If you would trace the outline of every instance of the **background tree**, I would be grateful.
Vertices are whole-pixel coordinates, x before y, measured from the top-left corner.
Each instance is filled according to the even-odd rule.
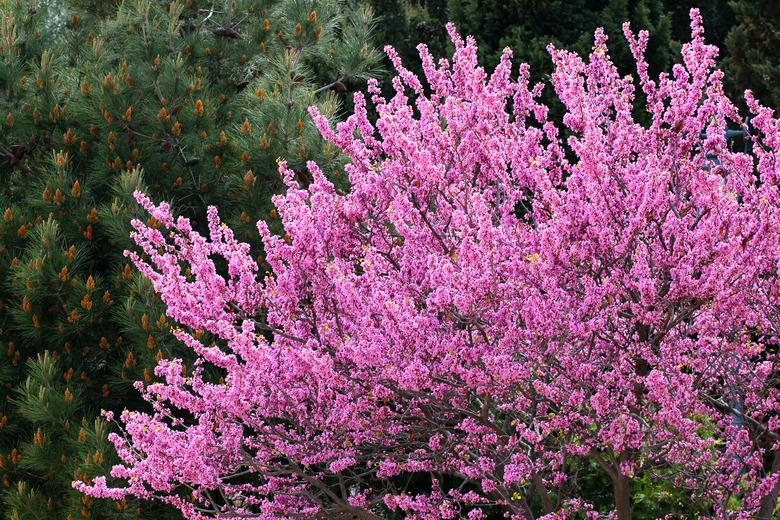
[[[589,51],[595,27],[604,27],[608,34],[618,34],[621,21],[630,20],[636,27],[649,30],[653,36],[649,44],[648,61],[653,73],[668,69],[679,50],[680,42],[687,38],[690,7],[699,7],[707,24],[707,39],[721,49],[721,65],[728,70],[727,90],[743,110],[742,96],[745,89],[752,89],[768,106],[779,107],[776,76],[777,32],[777,3],[760,0],[715,0],[704,3],[688,0],[615,0],[560,2],[469,0],[451,0],[447,2],[432,2],[371,0],[377,11],[386,13],[381,41],[390,43],[415,72],[420,72],[415,63],[415,46],[420,42],[427,44],[435,56],[444,55],[448,43],[443,38],[443,23],[451,19],[461,31],[474,35],[480,47],[480,59],[489,66],[495,66],[505,45],[512,48],[517,60],[532,64],[532,81],[547,80],[551,70],[545,49],[548,42],[583,53]],[[627,74],[633,69],[630,54],[622,39],[612,42],[612,59],[619,70]],[[544,98],[546,103],[555,103],[555,96],[549,92]],[[554,113],[560,113],[560,107],[554,107]]]
[[[543,2],[531,0],[515,0],[508,2],[485,0],[450,0],[449,15],[458,28],[466,33],[475,35],[480,48],[480,58],[488,66],[494,67],[498,64],[503,48],[510,47],[518,62],[530,63],[532,72],[531,81],[548,83],[553,70],[546,47],[549,43],[585,55],[591,50],[594,31],[601,26],[609,35],[619,35],[623,21],[631,21],[634,26],[648,31],[652,35],[648,54],[651,71],[655,74],[670,67],[673,57],[679,53],[679,43],[672,38],[670,16],[662,0],[614,0],[594,2],[584,0]],[[628,47],[622,38],[614,38],[610,46],[613,62],[623,74],[632,73],[634,65]],[[559,120],[564,111],[552,89],[546,87],[542,100],[551,107],[553,119]]]
[[[3,130],[0,134],[0,332],[2,388],[0,392],[0,510],[7,519],[160,516],[134,504],[100,503],[74,492],[69,482],[108,471],[112,455],[104,449],[106,424],[93,421],[100,409],[117,410],[140,405],[132,384],[137,380],[151,382],[156,361],[179,350],[160,302],[146,281],[133,272],[121,252],[129,245],[129,219],[140,214],[131,194],[140,188],[168,200],[199,229],[206,224],[201,217],[207,205],[217,203],[243,238],[258,218],[274,220],[269,197],[283,186],[276,173],[277,157],[287,157],[306,181],[304,162],[314,158],[336,176],[342,163],[335,148],[322,141],[305,109],[313,103],[331,117],[338,115],[343,94],[377,72],[378,54],[371,46],[372,14],[366,9],[336,1],[264,0],[157,2],[148,0],[27,2],[7,1],[0,30],[0,106]],[[262,254],[256,240],[252,256]]]
[[[729,87],[734,96],[738,96],[749,87],[762,102],[771,107],[780,108],[780,66],[777,59],[777,54],[780,47],[780,6],[777,2],[750,0],[737,0],[729,3],[735,18],[735,23],[730,30],[725,40],[727,52],[726,69],[730,75]]]
[[[435,56],[444,56],[449,52],[444,25],[448,21],[446,9],[446,1],[441,0],[435,3],[404,0],[371,0],[371,4],[380,21],[378,25],[377,40],[382,46],[389,45],[395,48],[405,62],[416,72],[420,72],[416,46],[421,43],[427,46]],[[391,92],[390,79],[386,75],[383,87],[387,92]],[[390,62],[385,59],[387,67],[391,66]]]
[[[673,37],[681,41],[689,31],[689,12],[691,8],[700,9],[702,16],[706,23],[707,38],[710,43],[717,46],[721,50],[720,59],[729,52],[725,45],[726,36],[735,23],[734,14],[730,6],[729,0],[715,0],[704,3],[693,0],[664,0],[664,7],[671,16]]]

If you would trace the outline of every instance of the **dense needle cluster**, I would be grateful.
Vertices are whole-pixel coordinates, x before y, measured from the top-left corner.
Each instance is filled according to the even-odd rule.
[[[191,366],[191,357],[181,351],[158,296],[122,253],[132,245],[130,220],[148,217],[132,198],[135,190],[143,191],[156,200],[165,200],[203,231],[207,206],[215,203],[238,237],[252,243],[254,258],[261,252],[254,222],[266,217],[273,230],[280,227],[270,196],[286,188],[276,173],[276,157],[287,157],[291,167],[302,171],[311,159],[330,172],[344,162],[335,147],[324,142],[306,111],[313,104],[329,117],[338,118],[343,95],[380,71],[381,53],[373,47],[371,11],[336,0],[225,0],[219,9],[213,0],[0,0],[0,515],[4,520],[55,519],[127,520],[134,518],[175,518],[181,516],[158,504],[92,499],[73,489],[71,483],[107,473],[118,460],[105,436],[109,427],[96,417],[104,409],[116,412],[145,405],[131,384],[138,379],[151,384],[157,360],[177,355]]]

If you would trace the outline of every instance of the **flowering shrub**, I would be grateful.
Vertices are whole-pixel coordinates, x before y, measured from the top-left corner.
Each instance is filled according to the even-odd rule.
[[[274,201],[287,234],[280,238],[259,221],[268,270],[264,271],[211,208],[208,237],[195,232],[185,218],[175,219],[168,205],[136,197],[161,226],[134,223],[139,251],[128,254],[167,304],[169,316],[183,326],[175,334],[198,358],[191,371],[178,360],[160,361],[155,384],[137,384],[155,411],[123,413],[124,435],[112,436],[123,463],[111,471],[124,485],[110,488],[105,478],[75,485],[92,496],[157,498],[178,507],[190,520],[211,517],[308,518],[469,518],[599,517],[579,488],[575,469],[581,461],[595,462],[613,484],[616,518],[631,518],[631,480],[642,475],[664,480],[709,504],[713,518],[771,515],[780,478],[777,334],[780,323],[780,192],[780,122],[747,93],[752,115],[752,155],[730,151],[725,136],[726,124],[741,124],[736,108],[723,96],[721,71],[713,70],[717,49],[704,43],[698,11],[693,10],[692,41],[682,47],[682,62],[656,80],[649,78],[644,53],[649,36],[626,29],[651,123],[644,127],[634,120],[636,96],[633,77],[620,77],[608,56],[605,33],[597,31],[590,59],[549,47],[556,68],[551,83],[566,108],[565,133],[547,118],[547,108],[536,102],[542,86],[529,86],[527,65],[512,81],[509,48],[491,76],[477,65],[475,42],[449,29],[456,50],[451,62],[435,62],[423,45],[420,49],[427,87],[387,49],[398,72],[393,99],[383,99],[375,82],[368,89],[380,117],[371,124],[363,95],[355,95],[355,114],[332,130],[317,110],[310,111],[322,134],[348,156],[349,193],[339,193],[314,163],[307,165],[313,182],[304,190],[283,161],[279,170],[289,189]]]

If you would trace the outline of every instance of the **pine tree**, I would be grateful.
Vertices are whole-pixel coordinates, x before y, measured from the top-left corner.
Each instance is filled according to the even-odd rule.
[[[531,0],[449,0],[449,16],[461,31],[474,35],[479,46],[480,58],[489,67],[496,66],[504,47],[511,47],[515,62],[530,64],[531,80],[548,82],[553,66],[546,46],[551,43],[558,48],[566,48],[579,53],[588,53],[593,43],[593,35],[596,27],[602,27],[609,36],[610,53],[616,66],[624,74],[634,73],[630,52],[622,34],[621,24],[630,20],[635,29],[647,29],[652,35],[648,53],[651,72],[656,73],[669,67],[677,47],[671,35],[671,19],[663,0],[610,0],[603,2],[591,2],[584,0],[554,0],[547,2],[538,2]],[[555,97],[548,87],[543,97],[547,103],[554,103]]]
[[[376,37],[377,41],[387,45],[391,45],[397,48],[404,48],[411,47],[412,43],[405,40],[408,36],[409,26],[406,10],[406,0],[372,0],[371,5],[379,21],[379,25]]]
[[[620,70],[630,71],[632,64],[628,48],[623,40],[621,26],[624,21],[631,21],[636,27],[648,30],[652,33],[651,58],[650,66],[657,73],[669,65],[676,49],[673,44],[670,8],[661,0],[610,0],[603,2],[589,2],[584,0],[540,2],[525,0],[513,0],[509,2],[501,2],[493,0],[449,0],[448,15],[458,27],[473,32],[480,46],[481,56],[492,64],[497,63],[503,48],[510,45],[516,58],[532,65],[532,74],[535,67],[548,72],[550,59],[546,49],[548,43],[580,52],[587,52],[591,48],[595,29],[602,26],[610,37],[610,49]],[[684,37],[687,33],[687,29],[680,33]]]
[[[729,3],[735,15],[736,22],[729,32],[725,41],[728,51],[726,66],[733,80],[729,85],[733,98],[740,99],[745,89],[751,89],[759,100],[768,106],[780,108],[780,62],[777,55],[780,44],[780,4],[770,0],[736,0]]]
[[[4,8],[0,30],[0,240],[0,406],[0,510],[7,519],[48,518],[126,518],[151,515],[146,504],[109,504],[84,499],[70,487],[71,480],[104,473],[111,464],[102,448],[108,425],[95,419],[101,408],[114,410],[140,403],[133,381],[152,381],[157,360],[178,355],[161,302],[121,254],[129,245],[130,219],[141,215],[132,197],[133,190],[144,189],[154,200],[168,200],[198,228],[203,228],[206,205],[217,205],[238,233],[250,233],[261,217],[279,226],[269,198],[282,187],[275,163],[283,157],[303,173],[306,160],[314,159],[337,177],[342,161],[335,149],[322,141],[305,111],[313,103],[332,118],[339,116],[344,95],[378,72],[379,53],[369,45],[374,24],[371,11],[334,0],[227,0],[219,5],[204,1],[171,2],[78,0],[57,2],[12,0]],[[254,256],[263,254],[255,244]]]
[[[439,21],[446,22],[448,13],[448,0],[426,0],[425,5],[428,12],[432,17],[438,19]]]
[[[442,56],[449,52],[450,44],[446,37],[445,24],[448,20],[446,0],[427,1],[393,0],[370,0],[370,4],[379,21],[375,41],[380,42],[382,46],[390,45],[395,49],[408,69],[417,73],[422,73],[417,46],[424,43],[434,56]],[[392,95],[392,87],[389,76],[385,76],[382,87],[386,94]],[[385,67],[389,69],[392,65],[389,59],[385,59]]]
[[[71,475],[89,476],[98,471],[108,471],[118,460],[106,439],[107,423],[99,418],[91,422],[82,416],[85,405],[84,396],[75,383],[79,375],[69,368],[63,377],[62,367],[55,356],[47,352],[27,361],[27,379],[18,392],[18,413],[34,430],[32,438],[21,442],[16,453],[24,453],[17,462],[21,471],[32,471],[42,480],[36,488],[27,480],[18,480],[5,496],[5,503],[12,517],[53,518],[137,518],[140,512],[137,503],[121,501],[115,503],[72,497],[67,501],[57,500]]]
[[[725,38],[735,22],[734,14],[729,4],[730,0],[710,0],[706,2],[695,0],[663,0],[665,8],[671,16],[672,34],[676,40],[684,41],[690,30],[690,8],[698,8],[705,22],[705,35],[708,42],[719,47],[721,51],[720,59],[729,53],[725,45]]]

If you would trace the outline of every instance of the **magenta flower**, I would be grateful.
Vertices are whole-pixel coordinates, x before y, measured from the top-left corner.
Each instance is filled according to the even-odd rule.
[[[117,488],[102,479],[73,485],[93,496],[119,498],[128,494],[172,503],[189,519],[220,517],[380,519],[392,510],[409,519],[487,518],[498,509],[508,518],[598,516],[570,472],[573,462],[594,461],[612,481],[617,519],[631,518],[630,479],[645,475],[664,480],[711,505],[713,518],[747,518],[773,510],[780,477],[777,339],[780,322],[780,121],[749,94],[751,155],[730,150],[724,129],[742,124],[736,109],[723,93],[721,72],[713,68],[717,49],[704,43],[698,11],[693,10],[691,39],[671,73],[650,79],[644,54],[649,35],[624,29],[636,61],[643,102],[637,107],[634,78],[620,76],[608,57],[605,34],[599,29],[589,58],[549,47],[556,68],[551,83],[567,111],[561,128],[547,118],[547,108],[537,101],[542,86],[529,86],[526,64],[513,81],[509,48],[492,75],[478,66],[476,44],[448,27],[456,50],[451,61],[435,62],[423,45],[419,47],[427,85],[403,67],[393,49],[386,49],[398,72],[391,100],[383,98],[375,81],[368,89],[380,118],[371,124],[363,95],[355,95],[355,113],[334,129],[314,108],[310,111],[324,137],[348,156],[349,193],[339,193],[315,164],[308,164],[314,182],[304,189],[282,162],[279,170],[289,189],[274,201],[288,237],[283,239],[258,222],[270,270],[263,277],[248,251],[209,209],[209,236],[201,236],[185,221],[138,193],[138,200],[163,226],[163,232],[134,221],[139,252],[127,253],[166,303],[168,315],[181,325],[176,337],[199,357],[196,370],[183,375],[180,360],[161,361],[155,372],[162,382],[139,386],[155,412],[122,414],[124,434],[111,437],[123,462],[112,470]],[[406,491],[402,485],[413,475],[429,483]],[[208,366],[226,373],[223,384],[208,377]],[[206,330],[216,341],[201,343],[194,330]],[[649,113],[649,126],[634,120],[639,109]],[[214,257],[224,258],[226,273],[215,267]]]

